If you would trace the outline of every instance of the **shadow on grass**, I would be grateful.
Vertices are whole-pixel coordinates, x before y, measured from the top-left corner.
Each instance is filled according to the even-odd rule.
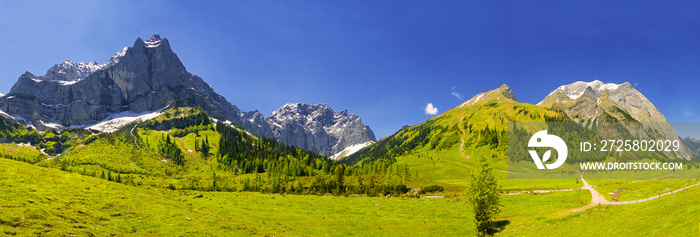
[[[487,233],[487,234],[492,236],[493,235],[496,233],[499,233],[503,231],[506,227],[508,225],[511,223],[510,220],[499,220],[492,223],[492,228],[489,229]]]

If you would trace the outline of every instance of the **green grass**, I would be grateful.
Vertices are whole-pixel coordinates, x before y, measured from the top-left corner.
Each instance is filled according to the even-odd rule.
[[[94,235],[122,235],[153,236],[204,235],[235,236],[246,235],[305,236],[312,235],[399,236],[412,235],[425,236],[441,233],[448,235],[472,235],[474,227],[470,220],[471,210],[465,203],[449,199],[412,199],[353,197],[307,196],[295,195],[270,195],[258,193],[174,191],[159,188],[137,187],[107,181],[100,179],[0,158],[0,198],[5,201],[0,205],[0,232],[9,235],[32,235],[37,234],[53,236],[66,234],[83,236]],[[193,198],[200,193],[204,198]]]
[[[565,189],[578,188],[583,185],[575,179],[505,179],[500,181],[505,192],[514,192],[534,190],[548,190]]]
[[[36,163],[49,157],[38,150],[33,147],[20,145],[13,143],[8,143],[6,144],[0,144],[0,154],[11,154],[15,160],[26,161],[24,162]]]
[[[629,201],[642,199],[651,197],[666,193],[697,183],[697,180],[675,179],[653,179],[651,180],[644,180],[621,182],[597,186],[596,188],[607,200],[612,200],[614,191],[618,190],[620,191],[620,195],[617,201]]]
[[[603,206],[590,209],[582,212],[560,217],[547,217],[533,222],[529,225],[522,227],[515,225],[507,229],[502,234],[508,236],[700,236],[700,230],[700,198],[700,188],[695,187],[684,191],[647,202],[629,205],[615,206]],[[533,208],[539,209],[541,204],[537,206],[532,202]]]
[[[175,191],[165,189],[121,184],[100,179],[0,158],[0,196],[4,201],[0,208],[0,233],[26,235],[37,233],[51,236],[67,234],[76,235],[203,235],[229,236],[234,235],[315,236],[372,236],[441,235],[454,236],[473,235],[472,212],[466,203],[453,198],[431,199],[413,199],[264,194],[260,193]],[[623,206],[598,207],[579,213],[562,216],[558,213],[586,205],[590,198],[589,192],[576,190],[542,194],[503,195],[503,212],[496,217],[504,231],[496,235],[512,236],[611,235],[697,235],[700,212],[700,188],[694,188],[649,202]],[[512,180],[503,182],[505,187],[546,186],[545,180]],[[576,185],[574,180],[559,180],[549,187],[567,187]],[[193,198],[200,193],[204,198]],[[650,187],[649,181],[632,183],[645,183]]]
[[[502,213],[497,216],[496,220],[507,220],[509,223],[501,234],[508,235],[515,233],[520,233],[534,226],[538,226],[547,222],[559,213],[575,208],[585,206],[590,201],[591,197],[590,192],[584,190],[566,191],[540,194],[502,195],[504,207]],[[546,235],[551,232],[544,232],[540,234]]]

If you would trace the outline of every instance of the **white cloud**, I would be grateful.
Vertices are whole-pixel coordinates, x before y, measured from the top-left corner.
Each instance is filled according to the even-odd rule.
[[[428,103],[426,107],[425,106],[425,111],[426,115],[436,115],[438,113],[438,109],[435,107],[434,107],[432,103]]]
[[[456,92],[451,92],[451,94],[459,100],[462,101],[460,100],[464,100],[464,97],[460,94]]]
[[[690,116],[688,117],[693,116],[696,114],[694,112],[689,110],[685,110],[683,113],[684,116]]]

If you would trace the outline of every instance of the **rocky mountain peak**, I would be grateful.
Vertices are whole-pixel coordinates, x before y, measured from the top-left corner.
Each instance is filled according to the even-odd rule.
[[[497,88],[490,91],[480,93],[468,100],[458,106],[460,108],[466,106],[470,106],[472,105],[485,103],[491,101],[509,100],[515,101],[515,96],[514,92],[510,89],[508,85],[504,84]]]
[[[159,34],[155,34],[151,36],[146,42],[148,43],[152,43],[161,41],[162,39]]]
[[[211,116],[219,120],[234,122],[258,137],[266,136],[305,149],[314,151],[326,156],[332,155],[348,147],[377,140],[369,126],[365,126],[356,114],[350,114],[346,111],[337,112],[325,104],[316,104],[288,103],[272,113],[267,119],[258,111],[243,112],[213,90],[203,79],[188,72],[169,44],[167,39],[155,34],[145,41],[138,37],[132,47],[125,47],[114,55],[106,64],[64,62],[49,69],[46,75],[39,77],[27,72],[21,76],[6,96],[0,98],[0,110],[34,125],[40,129],[48,128],[47,124],[54,128],[77,126],[82,127],[90,126],[108,120],[113,115],[127,112],[137,114],[158,111],[176,102],[203,108]]]
[[[364,125],[359,117],[355,114],[350,114],[346,111],[337,112],[329,106],[325,104],[316,104],[288,103],[276,110],[265,120],[270,124],[274,137],[286,144],[293,145],[305,149],[311,150],[325,156],[329,156],[342,151],[347,147],[358,144],[376,140],[373,132],[369,127]]]
[[[591,87],[591,90],[598,92],[610,91],[614,91],[620,88],[621,84],[608,83],[604,83],[598,80],[595,80],[590,82],[578,81],[567,85],[563,85],[559,87],[548,95],[547,98],[555,98],[561,100],[575,100],[583,95],[587,88]],[[628,83],[624,83],[621,85],[632,86]],[[539,102],[538,105],[546,101]]]
[[[50,68],[45,75],[39,77],[36,79],[51,81],[56,81],[69,82],[82,80],[90,74],[102,69],[102,65],[101,65],[96,62],[85,63],[83,62],[77,63],[67,60],[60,64],[57,64]]]
[[[590,82],[577,81],[571,84],[559,86],[541,101],[537,105],[552,109],[562,110],[572,119],[577,122],[609,121],[611,120],[630,123],[641,122],[645,130],[638,130],[631,126],[627,127],[633,135],[643,139],[654,138],[677,139],[677,135],[662,113],[642,94],[627,82],[621,84],[605,83],[598,80]],[[689,153],[685,147],[677,155],[683,158],[689,158]],[[646,134],[652,131],[659,135]],[[593,123],[588,123],[589,127]]]
[[[134,43],[132,47],[125,47],[113,56],[108,63],[101,65],[94,63],[75,63],[67,61],[52,67],[45,76],[37,77],[30,73],[26,73],[21,76],[6,97],[0,98],[0,110],[17,117],[21,117],[34,124],[57,124],[65,127],[95,124],[114,114],[125,112],[141,113],[147,111],[157,111],[177,101],[181,101],[193,106],[199,106],[206,110],[212,117],[237,123],[258,136],[272,136],[269,127],[257,113],[244,113],[227,101],[199,77],[188,72],[168,43],[167,39],[155,34],[145,42],[139,38]]]
[[[510,99],[514,101],[516,100],[514,92],[510,89],[508,85],[504,84],[499,88],[499,90],[500,94],[504,96],[506,98]]]

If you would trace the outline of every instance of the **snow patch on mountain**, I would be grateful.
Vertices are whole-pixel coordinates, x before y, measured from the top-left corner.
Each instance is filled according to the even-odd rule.
[[[329,157],[330,159],[334,160],[338,160],[344,157],[350,156],[363,148],[375,143],[372,141],[368,142],[352,145],[337,153]]]
[[[550,95],[557,91],[561,91],[566,93],[568,97],[574,100],[582,96],[585,91],[587,87],[591,87],[594,91],[616,90],[619,88],[620,84],[609,83],[605,84],[598,80],[593,80],[595,81],[589,82],[578,81],[568,85],[561,86],[551,93]]]
[[[463,103],[459,106],[460,108],[466,105],[471,105],[477,102],[483,97],[486,92],[479,94],[473,98]]]
[[[8,118],[14,118],[14,117],[1,110],[0,111],[0,115],[5,116]]]
[[[41,121],[40,121],[44,127],[60,131],[61,130],[63,130],[64,126],[61,125],[56,123],[48,123]]]
[[[147,41],[143,42],[147,45],[147,47],[151,48],[160,46],[162,39],[158,34],[154,34],[154,35],[150,37]]]
[[[161,110],[154,111],[148,111],[140,113],[136,113],[127,111],[111,115],[106,119],[96,124],[88,126],[73,126],[78,127],[92,129],[104,132],[112,133],[120,128],[125,125],[133,122],[150,120],[162,114]]]

